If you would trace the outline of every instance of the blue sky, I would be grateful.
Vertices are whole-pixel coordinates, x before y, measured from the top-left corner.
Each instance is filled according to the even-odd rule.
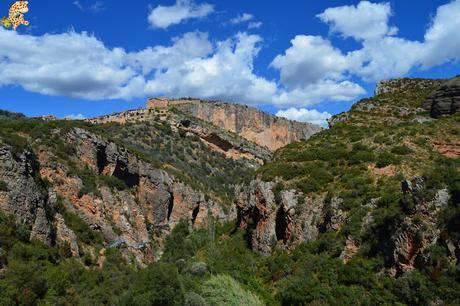
[[[22,112],[30,116],[53,114],[59,117],[76,116],[90,117],[143,106],[146,96],[165,95],[178,97],[187,96],[226,100],[246,104],[293,119],[323,124],[330,115],[345,111],[360,98],[372,95],[377,80],[406,76],[442,78],[459,75],[460,43],[460,1],[380,1],[241,1],[186,0],[150,1],[138,0],[129,2],[84,0],[74,1],[31,0],[25,18],[30,21],[30,27],[20,26],[16,32],[0,28],[0,109]],[[6,17],[9,4],[1,4],[0,14]]]

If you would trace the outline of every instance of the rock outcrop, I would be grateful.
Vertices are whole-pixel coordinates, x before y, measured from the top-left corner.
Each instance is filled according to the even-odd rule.
[[[105,248],[119,248],[127,259],[132,258],[141,265],[149,263],[160,257],[164,239],[181,220],[185,220],[192,227],[204,226],[213,220],[224,221],[236,218],[236,213],[232,208],[224,209],[223,205],[208,198],[201,192],[190,187],[166,172],[156,168],[125,149],[97,135],[80,128],[73,128],[64,136],[64,141],[74,149],[76,154],[68,163],[55,156],[46,146],[40,146],[36,154],[26,151],[16,156],[8,145],[0,146],[0,181],[5,182],[0,193],[0,209],[7,214],[15,216],[18,222],[26,224],[31,232],[31,238],[39,239],[48,244],[64,247],[71,256],[79,257],[83,246],[85,253],[92,253],[96,258],[97,250],[79,240],[61,213],[57,212],[62,204],[66,211],[78,216],[94,231],[100,234]],[[126,186],[120,189],[110,185],[99,184],[91,190],[85,189],[89,184],[87,180],[96,177],[115,178]],[[81,175],[79,171],[87,167],[86,175]],[[79,163],[78,171],[69,165]],[[43,179],[48,184],[40,183]]]
[[[175,112],[171,110],[177,110],[211,124],[215,127],[235,134],[258,145],[273,151],[292,142],[307,139],[316,133],[322,130],[320,126],[312,124],[293,121],[266,113],[245,105],[215,101],[210,101],[187,98],[181,99],[167,99],[167,105],[159,112],[152,107],[145,109],[142,108],[94,118],[86,119],[87,122],[96,123],[105,123],[114,122],[122,124],[133,122],[139,122],[153,120],[157,115],[164,120],[174,120]]]
[[[275,246],[282,248],[291,248],[303,242],[315,240],[321,231],[329,229],[339,230],[346,219],[346,214],[340,208],[341,198],[326,199],[325,196],[309,197],[300,192],[293,190],[276,191],[276,182],[265,182],[258,180],[253,180],[248,186],[240,186],[236,193],[237,223],[238,227],[247,231],[252,249],[264,255],[270,254]]]
[[[407,91],[415,92],[420,91],[426,90],[428,88],[439,87],[443,81],[438,79],[428,79],[406,78],[396,78],[398,79],[384,80],[378,82],[374,92],[376,96],[383,94],[392,93],[399,93]]]
[[[196,135],[205,144],[212,150],[223,154],[227,157],[237,160],[242,159],[248,160],[254,167],[259,166],[265,161],[271,158],[272,152],[266,148],[258,145],[254,143],[218,127],[202,121],[186,113],[178,114],[174,112],[163,113],[157,113],[155,109],[141,109],[131,110],[104,116],[87,119],[85,121],[97,124],[114,123],[124,124],[146,122],[158,120],[168,124],[175,132],[179,128],[187,133]]]
[[[41,240],[47,244],[51,244],[53,240],[52,218],[49,207],[47,205],[47,196],[46,191],[40,183],[38,175],[39,167],[38,163],[33,153],[26,151],[16,154],[10,146],[6,145],[0,145],[0,179],[6,186],[6,190],[0,191],[0,209],[7,214],[15,216],[16,220],[20,223],[26,225],[30,231],[30,237]]]
[[[325,195],[312,198],[294,190],[285,190],[277,191],[277,183],[255,180],[246,186],[241,186],[237,191],[236,199],[237,215],[237,227],[247,231],[249,243],[252,249],[264,255],[270,254],[275,247],[289,249],[301,243],[315,240],[321,232],[332,231],[340,231],[348,219],[348,213],[341,209],[342,199],[337,197],[329,198]],[[424,183],[422,178],[416,178],[411,181],[403,181],[402,188],[406,202],[411,201],[404,221],[397,225],[397,230],[390,239],[389,248],[385,252],[389,254],[387,261],[388,273],[395,276],[418,267],[422,267],[426,264],[429,247],[435,245],[440,238],[441,231],[437,225],[436,216],[439,211],[447,205],[450,195],[446,189],[438,190],[433,200],[427,202],[423,200]],[[359,240],[355,237],[349,236],[340,257],[345,264],[358,252],[360,247]],[[376,208],[379,198],[374,198],[362,207],[367,211],[361,223],[361,234],[366,233],[373,221],[373,212]],[[451,245],[452,252],[454,259],[458,247],[454,242],[447,240],[446,244]]]
[[[429,201],[425,200],[423,194],[425,188],[424,179],[417,177],[412,180],[402,182],[402,190],[405,196],[404,203],[409,203],[405,209],[408,213],[404,220],[398,227],[396,232],[391,238],[393,249],[391,251],[394,262],[394,266],[390,270],[390,274],[397,275],[414,269],[426,266],[428,258],[428,248],[436,244],[440,238],[441,231],[437,225],[436,214],[443,208],[447,206],[450,196],[446,189],[438,190],[433,200]]]
[[[454,78],[447,81],[438,89],[433,92],[427,100],[423,103],[422,107],[430,112],[430,116],[436,118],[452,115],[456,113],[460,112],[460,75]]]
[[[221,102],[199,101],[191,100],[190,103],[178,103],[177,105],[171,102],[171,105],[180,110],[189,113],[193,116],[227,130],[235,133],[259,145],[275,150],[292,142],[307,139],[317,132],[321,131],[322,128],[316,125],[289,120],[271,115],[245,105]]]

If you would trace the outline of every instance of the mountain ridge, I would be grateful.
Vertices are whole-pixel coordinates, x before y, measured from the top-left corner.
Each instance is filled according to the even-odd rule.
[[[120,123],[150,120],[156,109],[164,112],[178,110],[231,132],[238,134],[248,140],[273,151],[291,142],[306,139],[323,129],[315,124],[305,123],[276,116],[242,104],[232,103],[214,100],[206,100],[190,98],[182,98],[176,99],[160,98],[164,100],[158,100],[160,107],[156,107],[153,103],[151,107],[142,108],[86,119],[87,122],[98,123],[116,122]],[[155,101],[155,98],[149,100]]]

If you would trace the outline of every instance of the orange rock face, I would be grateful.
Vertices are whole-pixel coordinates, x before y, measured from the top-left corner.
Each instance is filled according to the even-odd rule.
[[[259,145],[266,147],[271,150],[275,150],[292,142],[306,139],[322,129],[318,126],[311,124],[297,122],[277,117],[243,105],[217,102],[207,102],[205,101],[185,103],[178,101],[171,101],[170,105],[188,113],[200,119],[237,134]]]

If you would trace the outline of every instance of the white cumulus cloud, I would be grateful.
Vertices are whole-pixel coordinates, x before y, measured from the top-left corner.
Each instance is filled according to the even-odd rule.
[[[110,48],[93,35],[71,31],[59,34],[47,34],[39,36],[18,33],[0,28],[0,86],[21,86],[27,91],[50,95],[57,95],[90,100],[143,98],[147,95],[189,96],[222,99],[255,105],[272,105],[283,110],[292,107],[303,109],[319,103],[331,101],[352,101],[365,93],[360,81],[375,81],[383,78],[400,77],[415,69],[423,69],[460,59],[460,35],[456,35],[460,24],[460,0],[456,0],[439,7],[427,29],[423,41],[410,40],[396,36],[388,24],[392,9],[387,3],[376,6],[385,13],[374,16],[374,20],[380,20],[380,30],[373,26],[366,35],[355,31],[355,26],[346,27],[339,13],[331,14],[342,10],[329,11],[327,21],[339,35],[353,37],[358,43],[357,49],[346,52],[337,47],[326,37],[299,34],[291,40],[291,46],[272,60],[270,67],[280,73],[278,78],[269,79],[257,73],[254,63],[263,45],[263,37],[241,32],[219,41],[209,37],[207,33],[191,32],[172,39],[169,44],[149,46],[140,50],[129,52],[122,48]],[[346,6],[355,14],[363,11],[364,20],[372,20],[362,8],[372,5],[366,1],[354,6]],[[178,1],[175,6],[189,6],[191,11],[200,11],[201,6],[188,1]]]
[[[99,40],[85,32],[81,33],[69,32],[61,34],[46,34],[42,36],[22,35],[15,32],[0,29],[0,85],[20,85],[28,91],[49,95],[59,95],[78,98],[95,100],[99,99],[130,98],[137,95],[142,96],[144,82],[142,77],[131,67],[126,64],[127,53],[121,48],[108,48]]]
[[[276,114],[277,116],[286,118],[292,120],[311,123],[319,125],[323,127],[327,127],[327,120],[333,116],[327,112],[320,112],[315,109],[311,109],[311,110],[303,108],[290,108],[285,110],[279,110]]]
[[[346,58],[339,49],[333,47],[329,41],[318,36],[297,35],[291,42],[292,46],[286,50],[285,55],[278,55],[271,64],[271,66],[280,70],[281,80],[284,84],[294,87],[309,85],[326,78],[338,80],[343,78],[343,73],[348,67],[349,63]]]
[[[329,25],[332,33],[336,33],[343,37],[351,37],[359,43],[359,47],[346,53],[334,46],[328,38],[318,36],[298,35],[291,41],[291,47],[286,50],[285,54],[278,55],[270,65],[279,70],[281,76],[280,80],[287,86],[295,87],[304,86],[317,82],[330,81],[341,82],[352,77],[356,77],[366,82],[374,82],[383,79],[405,76],[412,70],[430,68],[451,61],[458,61],[460,57],[460,36],[456,34],[460,25],[460,0],[456,0],[439,7],[431,23],[428,27],[423,41],[411,40],[396,36],[397,28],[389,24],[392,11],[389,3],[374,3],[363,1],[356,5],[329,8],[317,16]]]
[[[368,40],[369,39],[378,39],[387,35],[393,35],[397,33],[398,29],[395,27],[388,26],[388,22],[391,15],[391,7],[389,3],[373,3],[366,1],[361,1],[357,6],[344,6],[327,9],[322,13],[317,16],[324,22],[330,25],[331,31],[340,33],[345,37],[352,37],[356,39]]]
[[[160,5],[156,7],[151,10],[148,16],[148,20],[151,26],[155,28],[160,28],[165,29],[173,25],[179,24],[189,19],[196,18],[201,18],[206,16],[214,11],[213,5],[205,3],[203,4],[196,4],[191,0],[178,0],[175,4],[171,6],[164,6]]]

